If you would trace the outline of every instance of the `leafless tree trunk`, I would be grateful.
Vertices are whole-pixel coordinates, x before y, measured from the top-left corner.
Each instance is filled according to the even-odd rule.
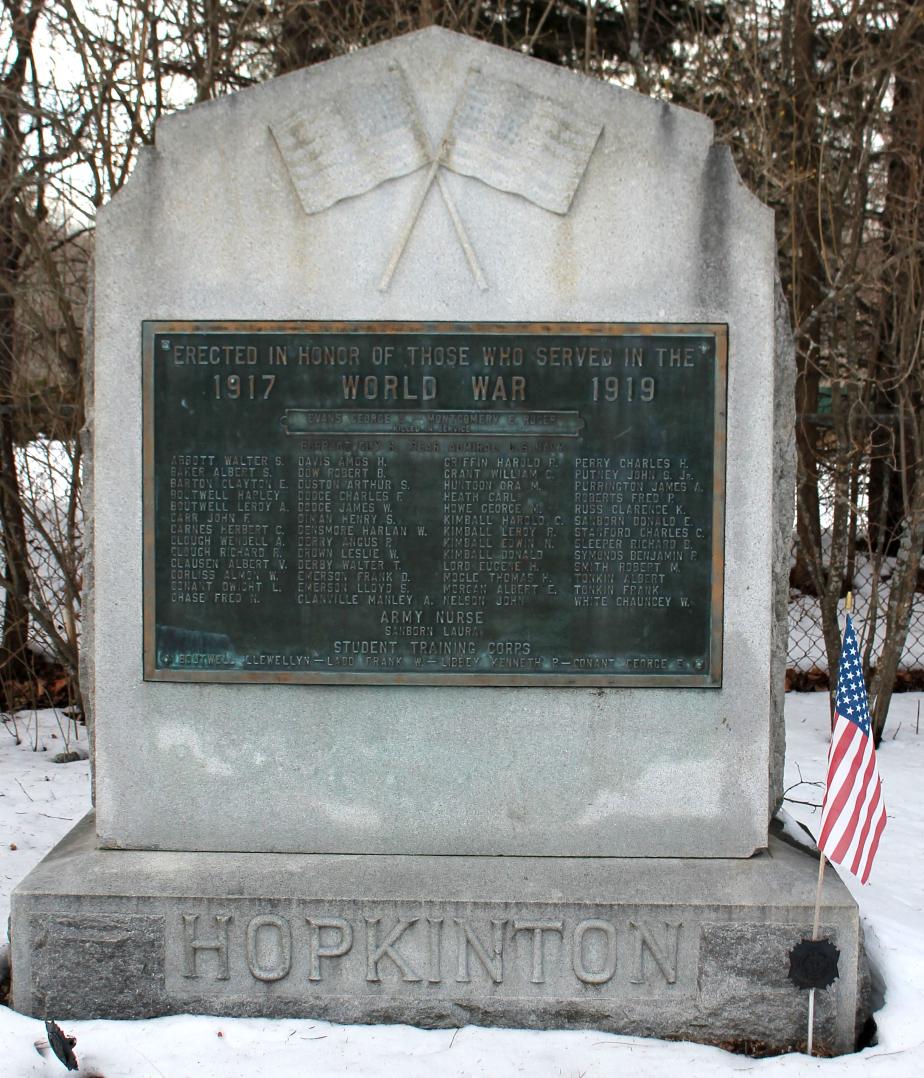
[[[801,591],[819,595],[824,586],[817,569],[821,559],[810,554],[821,550],[821,530],[819,509],[816,418],[819,401],[819,362],[817,337],[805,327],[806,318],[817,308],[821,298],[822,271],[819,202],[819,122],[816,89],[815,31],[812,0],[790,0],[789,23],[792,29],[792,158],[797,179],[790,189],[792,227],[790,293],[796,330],[795,336],[797,365],[796,396],[797,497],[796,515],[799,543],[792,583]]]
[[[26,532],[15,447],[13,378],[15,366],[15,287],[18,279],[26,239],[18,215],[25,136],[21,127],[32,111],[26,98],[33,40],[44,0],[34,0],[26,7],[18,0],[5,0],[5,12],[10,22],[8,52],[4,62],[0,92],[0,526],[2,530],[5,592],[0,660],[0,685],[28,676],[29,600],[30,587],[26,549]]]
[[[896,48],[883,233],[885,265],[879,347],[883,390],[895,419],[891,454],[887,462],[890,485],[889,507],[882,511],[886,524],[898,533],[885,622],[885,641],[873,680],[875,733],[881,738],[909,623],[924,547],[924,11],[920,2],[905,0],[896,33]]]

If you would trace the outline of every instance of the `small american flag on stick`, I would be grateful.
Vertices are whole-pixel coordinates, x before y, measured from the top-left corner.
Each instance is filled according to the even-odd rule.
[[[823,855],[866,883],[887,821],[871,728],[871,721],[857,638],[848,612],[837,678],[835,720],[830,747],[818,846]]]

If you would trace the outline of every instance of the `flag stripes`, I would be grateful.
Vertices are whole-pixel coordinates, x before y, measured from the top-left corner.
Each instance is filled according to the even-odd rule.
[[[818,844],[820,851],[831,861],[845,868],[866,884],[886,821],[886,814],[871,727],[871,723],[859,649],[851,620],[848,614],[839,668],[835,706],[835,722],[829,751],[826,785]]]

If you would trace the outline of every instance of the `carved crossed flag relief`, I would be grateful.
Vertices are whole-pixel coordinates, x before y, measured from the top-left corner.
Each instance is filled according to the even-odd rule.
[[[487,286],[448,189],[437,176],[441,167],[471,177],[496,189],[521,196],[545,210],[561,215],[567,214],[601,132],[603,124],[573,115],[565,105],[509,80],[487,77],[475,68],[470,70],[445,132],[434,151],[427,136],[403,71],[396,65],[379,77],[353,84],[338,95],[312,101],[310,107],[271,125],[271,130],[306,213],[318,213],[344,199],[366,193],[387,180],[403,176],[429,164],[430,170],[379,286],[386,290],[429,190],[435,179],[478,287]]]
[[[497,189],[518,194],[542,208],[560,215],[566,215],[602,130],[602,124],[575,116],[562,104],[510,81],[486,77],[474,69],[469,76],[447,138],[447,148],[441,163],[452,171],[476,178]]]
[[[386,180],[409,174],[431,161],[430,147],[418,121],[405,79],[390,73],[377,79],[351,84],[335,96],[312,101],[310,107],[271,125],[271,130],[305,211],[310,214],[321,212],[343,199],[368,192]]]

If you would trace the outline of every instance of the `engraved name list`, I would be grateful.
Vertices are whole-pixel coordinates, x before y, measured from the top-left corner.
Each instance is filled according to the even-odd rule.
[[[725,326],[149,323],[145,324],[145,676],[157,680],[531,684],[676,684],[711,686],[720,684],[726,335]]]

